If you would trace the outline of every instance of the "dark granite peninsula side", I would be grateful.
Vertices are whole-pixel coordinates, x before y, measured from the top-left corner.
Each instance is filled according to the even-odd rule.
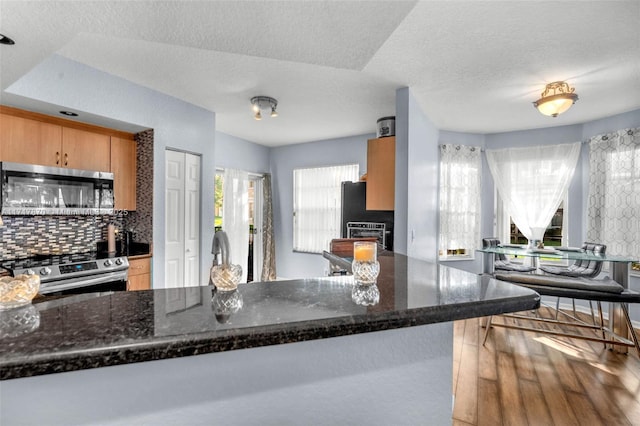
[[[381,271],[376,289],[357,289],[351,276],[242,284],[234,294],[214,292],[211,287],[200,287],[74,296],[40,301],[22,310],[4,311],[0,331],[0,424],[364,424],[450,424],[452,404],[453,320],[536,308],[540,299],[534,291],[398,254],[380,257]],[[370,306],[359,305],[377,291],[379,302]]]

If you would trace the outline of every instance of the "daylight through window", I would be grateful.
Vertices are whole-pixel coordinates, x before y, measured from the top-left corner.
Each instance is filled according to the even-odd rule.
[[[319,253],[329,249],[330,240],[341,237],[341,184],[344,180],[353,182],[358,180],[359,170],[358,164],[336,166],[298,169],[293,171],[293,187],[294,191],[293,204],[293,250],[302,252]]]

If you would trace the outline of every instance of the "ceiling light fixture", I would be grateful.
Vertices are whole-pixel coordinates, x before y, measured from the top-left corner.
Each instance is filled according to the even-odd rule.
[[[533,103],[540,113],[547,116],[556,117],[560,114],[568,110],[578,99],[578,95],[574,93],[575,88],[571,88],[565,81],[557,81],[546,85],[545,91],[541,93],[541,98]]]
[[[278,104],[277,100],[271,97],[265,96],[256,96],[251,99],[252,109],[254,113],[254,118],[261,121],[262,117],[261,111],[270,109],[270,117],[277,117],[278,115],[276,109]]]
[[[10,45],[14,45],[15,43],[12,39],[2,34],[0,34],[0,44]]]
[[[78,115],[77,113],[70,111],[59,111],[59,113],[66,116],[77,117]]]

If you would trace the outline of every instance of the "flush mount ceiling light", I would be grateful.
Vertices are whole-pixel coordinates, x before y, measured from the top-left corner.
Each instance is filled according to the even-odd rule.
[[[578,95],[574,93],[575,88],[571,88],[565,81],[559,81],[547,84],[545,89],[540,98],[532,104],[544,115],[555,117],[569,109],[578,99]]]
[[[12,39],[2,34],[0,34],[0,44],[10,45],[14,45],[15,43]]]
[[[59,111],[59,113],[66,116],[77,117],[78,115],[77,113],[70,111]]]
[[[252,109],[254,113],[254,118],[261,121],[262,117],[261,110],[270,110],[270,117],[277,117],[278,115],[276,109],[278,104],[277,100],[271,97],[263,96],[257,96],[252,98],[251,99]]]

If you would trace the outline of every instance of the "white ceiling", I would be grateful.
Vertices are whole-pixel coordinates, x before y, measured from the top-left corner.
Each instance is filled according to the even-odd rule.
[[[377,118],[395,114],[395,89],[408,86],[427,117],[440,129],[476,133],[491,133],[580,123],[640,108],[640,3],[636,1],[510,1],[163,1],[0,1],[0,32],[16,40],[16,46],[0,46],[0,102],[16,106],[28,106],[30,100],[9,96],[3,92],[49,56],[57,54],[216,112],[217,130],[264,145],[273,146],[375,132]],[[581,99],[567,112],[556,119],[540,115],[532,106],[548,82],[566,79],[575,89]],[[259,94],[277,98],[279,117],[254,121],[248,99]],[[58,106],[40,106],[57,114]]]

